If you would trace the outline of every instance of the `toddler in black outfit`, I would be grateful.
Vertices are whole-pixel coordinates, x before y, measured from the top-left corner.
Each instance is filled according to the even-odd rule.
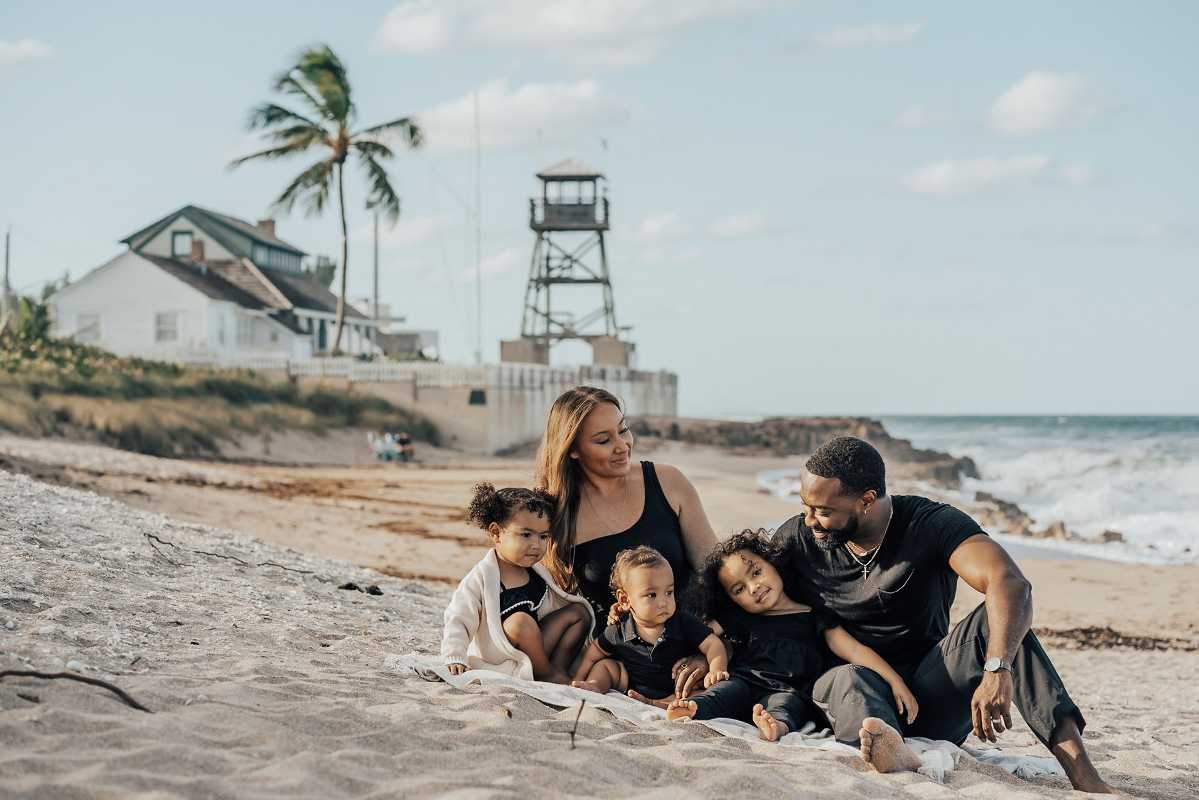
[[[703,617],[715,620],[734,646],[729,679],[692,698],[674,700],[667,709],[668,719],[724,717],[754,722],[764,740],[775,741],[811,721],[824,728],[828,722],[811,697],[812,685],[826,667],[822,640],[838,658],[876,671],[892,688],[900,713],[914,721],[918,710],[917,702],[901,677],[874,650],[859,643],[834,619],[788,597],[776,564],[782,560],[762,531],[745,530],[720,544],[707,559],[697,579],[696,603]]]
[[[611,689],[652,700],[665,700],[673,697],[675,684],[671,674],[674,662],[700,651],[708,660],[709,672],[705,679],[706,687],[728,677],[726,649],[710,628],[688,613],[677,609],[672,568],[663,555],[653,548],[641,546],[621,551],[617,556],[610,577],[611,585],[621,616],[615,624],[608,625],[586,650],[575,674],[574,686],[604,693]]]

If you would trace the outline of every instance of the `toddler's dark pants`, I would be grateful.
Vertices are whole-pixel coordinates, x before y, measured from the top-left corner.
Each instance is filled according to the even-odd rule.
[[[696,702],[697,712],[693,718],[698,719],[729,718],[752,723],[752,711],[755,704],[762,704],[775,720],[786,725],[790,733],[799,730],[807,721],[812,721],[819,727],[828,727],[824,715],[808,696],[796,690],[778,691],[761,687],[735,675],[729,679],[716,684],[691,699]]]

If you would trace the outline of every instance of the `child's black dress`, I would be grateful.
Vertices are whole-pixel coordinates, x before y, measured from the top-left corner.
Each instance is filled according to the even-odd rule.
[[[530,569],[528,573],[528,581],[523,585],[511,588],[505,587],[501,584],[500,605],[501,611],[501,622],[516,613],[521,612],[527,613],[537,620],[537,612],[548,592],[548,588],[543,578],[534,570]]]
[[[777,721],[786,725],[789,732],[797,731],[810,721],[821,727],[828,727],[827,719],[811,698],[812,685],[824,670],[826,647],[823,640],[823,631],[839,624],[833,619],[813,611],[776,615],[754,615],[738,610],[721,617],[720,621],[733,645],[730,679],[716,684],[693,699],[697,705],[696,719],[708,719],[720,717],[751,721],[753,705],[760,703]]]

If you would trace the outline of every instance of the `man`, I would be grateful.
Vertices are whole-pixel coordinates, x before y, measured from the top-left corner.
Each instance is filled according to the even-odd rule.
[[[962,743],[971,732],[989,742],[1012,725],[1010,707],[1013,701],[1038,739],[1053,752],[1076,790],[1113,793],[1091,764],[1080,737],[1085,723],[1036,636],[1029,631],[1032,619],[1031,587],[1009,555],[961,510],[922,497],[886,495],[884,459],[868,442],[843,436],[826,443],[807,461],[800,485],[806,512],[785,522],[774,535],[788,556],[787,588],[840,618],[848,631],[874,649],[902,675],[919,703],[919,713],[911,725],[900,718],[889,686],[872,670],[842,663],[826,671],[815,684],[813,698],[829,713],[837,740],[860,747],[863,758],[880,772],[914,770],[921,762],[901,738],[905,734]],[[986,597],[983,603],[949,631],[949,614],[959,577]]]

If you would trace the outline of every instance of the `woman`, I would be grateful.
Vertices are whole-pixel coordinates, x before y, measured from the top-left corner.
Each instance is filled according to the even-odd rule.
[[[547,565],[561,585],[586,597],[595,609],[597,626],[602,626],[615,600],[607,582],[618,552],[643,544],[661,551],[673,569],[678,594],[717,542],[697,493],[688,479],[676,467],[632,460],[634,441],[617,397],[603,389],[581,386],[566,391],[552,405],[537,459],[537,485],[555,497],[557,504]],[[676,665],[677,694],[685,697],[692,684],[707,672],[706,662],[701,657]]]

